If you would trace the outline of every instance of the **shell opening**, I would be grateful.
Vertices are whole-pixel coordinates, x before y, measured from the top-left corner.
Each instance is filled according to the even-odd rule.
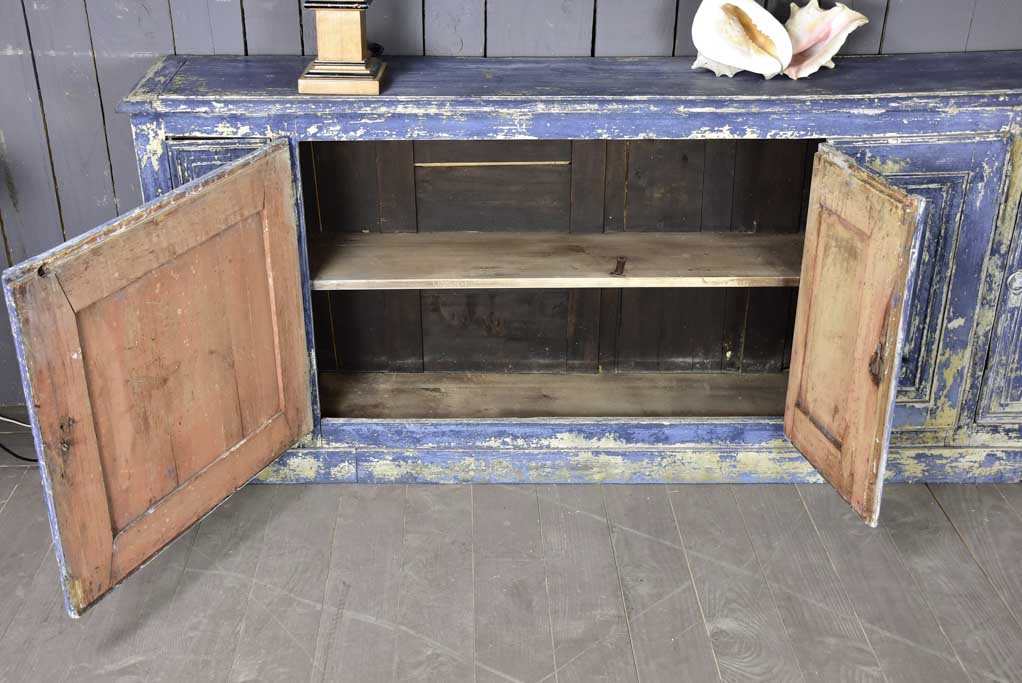
[[[730,18],[738,22],[746,36],[754,45],[777,61],[783,69],[785,65],[780,57],[778,48],[771,38],[758,28],[754,21],[740,8],[730,3],[726,3],[721,6],[721,10]]]

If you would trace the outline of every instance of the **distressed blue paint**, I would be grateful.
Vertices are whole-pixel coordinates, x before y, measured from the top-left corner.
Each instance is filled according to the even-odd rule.
[[[965,139],[946,138],[918,139],[906,142],[839,141],[836,145],[863,164],[878,169],[891,183],[911,191],[929,180],[941,185],[950,209],[942,212],[942,220],[923,236],[932,240],[938,233],[943,237],[945,252],[940,262],[923,264],[921,273],[933,276],[929,289],[914,294],[910,313],[919,325],[909,336],[924,335],[935,341],[935,348],[914,350],[910,363],[916,364],[931,361],[933,366],[925,380],[929,384],[927,400],[900,400],[895,415],[895,428],[901,430],[928,430],[941,436],[953,428],[963,407],[963,398],[969,377],[972,348],[983,348],[989,330],[978,324],[981,303],[982,273],[990,254],[1002,192],[1002,183],[1009,146],[1007,137],[975,135]]]
[[[1010,217],[1012,209],[1017,211],[1014,236],[1006,256],[1007,262],[1003,277],[997,284],[993,298],[997,301],[997,316],[994,323],[993,335],[987,372],[979,399],[977,413],[977,421],[994,429],[999,427],[1010,436],[1022,441],[1022,429],[1016,427],[1022,422],[1022,209],[1017,206],[1005,206],[1005,214]],[[1020,146],[1014,165],[1022,164],[1022,146]],[[1018,174],[1018,181],[1022,181],[1022,173],[1015,169]]]
[[[436,108],[438,116],[459,114],[459,109],[477,115],[489,109],[511,110],[540,102],[578,111],[595,102],[604,105],[603,118],[619,104],[636,104],[648,108],[672,108],[694,102],[720,109],[786,110],[795,105],[810,111],[888,107],[904,110],[1017,106],[1022,103],[1022,70],[1016,52],[912,55],[838,58],[838,69],[818,73],[810,79],[766,81],[747,72],[733,79],[715,78],[705,71],[691,71],[689,59],[657,58],[543,58],[489,59],[426,57],[388,57],[388,76],[383,93],[378,97],[298,95],[295,83],[309,60],[301,57],[189,57],[170,80],[157,83],[142,81],[141,90],[128,96],[119,110],[125,112],[204,112],[224,115],[274,112],[289,115],[310,113],[389,114],[399,107]]]
[[[667,448],[708,444],[750,447],[777,444],[784,441],[782,419],[776,418],[697,419],[683,418],[664,420],[587,419],[412,420],[328,419],[323,419],[321,436],[324,446],[359,450],[400,449],[440,449],[469,450],[476,449],[533,450],[556,447],[568,440],[594,447],[608,448],[612,442],[618,448]]]
[[[1022,60],[1009,53],[847,58],[837,68],[797,82],[738,77],[732,81],[689,70],[688,59],[526,59],[498,60],[398,58],[390,62],[392,75],[381,97],[298,96],[295,84],[307,58],[173,57],[160,62],[121,107],[131,113],[147,198],[171,189],[175,138],[210,138],[196,143],[206,149],[239,144],[237,138],[288,138],[295,153],[299,141],[429,139],[825,138],[898,184],[931,200],[918,263],[921,286],[911,301],[906,365],[889,463],[889,480],[1018,480],[1022,475],[1012,443],[989,452],[990,467],[976,463],[975,451],[944,448],[957,424],[976,433],[971,421],[983,369],[980,358],[991,333],[988,319],[1004,277],[998,262],[1009,242],[994,235],[1009,140],[1022,102]],[[683,452],[700,454],[679,480],[704,477],[708,466],[720,481],[807,481],[816,476],[785,439],[779,419],[575,420],[372,420],[320,419],[315,378],[311,387],[316,432],[302,444],[301,457],[333,462],[338,452],[355,452],[360,481],[370,481],[384,458],[435,474],[420,480],[445,481],[465,476],[471,481],[544,480],[587,481],[594,475],[577,465],[585,454],[602,453],[648,469]],[[301,223],[303,293],[311,367],[314,361],[304,227]],[[457,474],[467,455],[479,462],[478,473]],[[736,471],[736,462],[756,456],[759,470]],[[655,475],[640,473],[622,480],[656,481]],[[998,425],[999,444],[1012,426]],[[210,151],[207,160],[229,152]]]
[[[276,463],[286,474],[264,473],[257,481],[270,483],[504,483],[815,483],[823,480],[793,448],[736,448],[724,446],[718,449],[660,449],[656,448],[572,450],[486,449],[366,449],[355,451],[308,449],[289,452]],[[1015,449],[994,449],[978,452],[951,448],[929,449],[893,448],[888,455],[886,483],[946,482],[1009,483],[1022,481],[1022,451]],[[307,464],[292,467],[294,458],[314,457],[319,464],[305,477]],[[670,469],[679,459],[693,464],[682,468]],[[344,464],[344,476],[333,475],[338,464]],[[352,465],[357,473],[354,480],[347,473]],[[749,462],[761,464],[758,469],[750,469]]]
[[[221,138],[216,140],[173,139],[166,141],[167,157],[172,187],[177,187],[203,176],[264,146],[268,140],[264,138],[225,139]]]
[[[318,377],[316,361],[311,296],[311,280],[308,259],[308,244],[304,214],[304,207],[301,168],[297,138],[291,138],[289,142],[291,168],[292,168],[298,245],[298,250],[307,351],[310,370],[310,397],[313,421],[313,433],[306,438],[316,439],[322,420],[318,388]]]
[[[249,483],[356,483],[356,454],[350,450],[320,448],[312,450],[304,449],[293,449],[282,455]]]

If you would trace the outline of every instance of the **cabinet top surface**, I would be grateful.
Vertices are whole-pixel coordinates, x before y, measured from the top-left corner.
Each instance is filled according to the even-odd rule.
[[[156,63],[119,107],[126,112],[187,112],[259,115],[292,113],[393,111],[402,107],[447,107],[456,115],[470,108],[543,107],[578,108],[614,104],[650,108],[663,104],[677,107],[705,105],[717,111],[751,111],[788,106],[862,109],[864,100],[872,105],[907,110],[931,110],[949,107],[1009,107],[1022,105],[1022,57],[1018,51],[841,58],[835,70],[824,69],[807,79],[792,81],[782,76],[769,81],[745,72],[732,79],[715,77],[710,72],[690,70],[691,58],[491,58],[389,57],[383,94],[374,97],[298,95],[297,79],[311,58],[295,56],[238,57],[228,56],[169,56]]]

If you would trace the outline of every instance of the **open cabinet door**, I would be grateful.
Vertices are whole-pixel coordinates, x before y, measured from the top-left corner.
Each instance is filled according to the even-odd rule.
[[[68,612],[78,615],[250,479],[313,427],[290,151],[286,143],[274,143],[220,171],[4,273],[5,290],[17,342]]]
[[[870,525],[876,526],[879,508],[907,310],[906,302],[916,255],[923,200],[891,186],[883,178],[858,166],[852,159],[823,144],[815,157],[784,423],[787,437]]]

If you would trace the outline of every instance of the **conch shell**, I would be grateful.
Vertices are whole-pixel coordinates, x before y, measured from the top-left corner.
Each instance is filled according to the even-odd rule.
[[[841,3],[836,3],[835,7],[825,11],[820,8],[818,0],[810,0],[803,8],[791,2],[791,14],[785,26],[791,39],[794,54],[789,65],[785,68],[784,73],[793,79],[806,77],[818,71],[821,67],[834,68],[833,57],[841,48],[852,31],[869,22],[866,17]]]
[[[718,75],[732,76],[739,71],[745,70],[760,74],[769,79],[782,72],[790,63],[792,56],[792,43],[784,27],[765,9],[753,0],[703,0],[694,17],[692,28],[692,37],[699,54],[692,68],[705,68],[713,71]]]
[[[743,70],[758,73],[769,79],[782,72],[794,79],[806,77],[823,67],[834,68],[832,58],[841,48],[852,31],[869,21],[865,16],[840,3],[830,10],[821,10],[818,0],[810,0],[803,8],[792,2],[790,18],[784,26],[755,0],[703,0],[695,16],[692,27],[692,39],[699,53],[692,68],[704,68],[729,77]]]

